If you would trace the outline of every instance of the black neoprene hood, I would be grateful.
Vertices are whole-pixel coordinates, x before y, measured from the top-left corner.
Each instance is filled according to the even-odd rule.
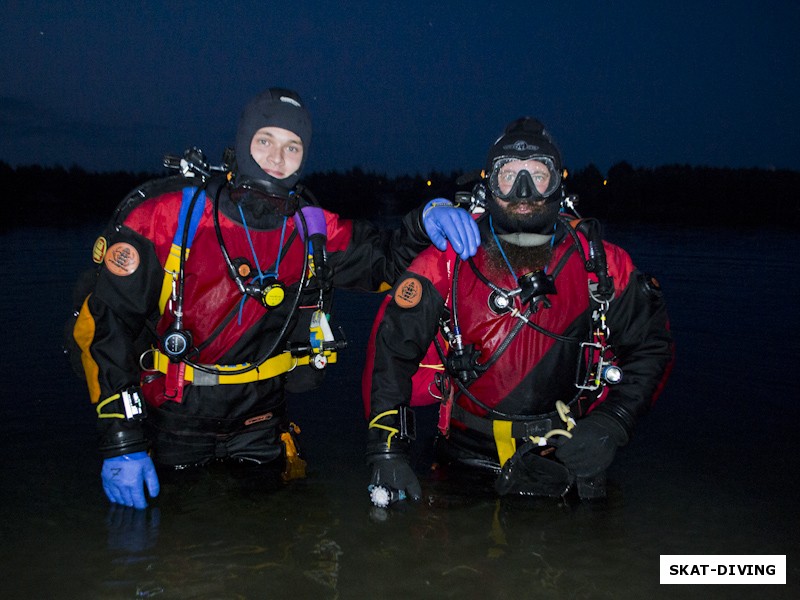
[[[556,172],[562,170],[562,160],[560,152],[550,135],[545,129],[542,123],[535,118],[527,117],[522,117],[507,125],[503,133],[495,142],[490,149],[487,158],[485,168],[487,174],[492,170],[496,158],[506,157],[524,160],[536,156],[546,156],[553,159]]]
[[[252,99],[245,107],[241,115],[237,131],[235,149],[237,161],[236,175],[245,179],[256,180],[268,180],[291,189],[297,182],[308,155],[312,134],[311,118],[301,98],[296,92],[281,88],[270,88]],[[293,175],[281,180],[275,179],[265,173],[249,153],[253,137],[258,130],[269,126],[285,129],[297,135],[303,143],[303,158],[299,169]]]

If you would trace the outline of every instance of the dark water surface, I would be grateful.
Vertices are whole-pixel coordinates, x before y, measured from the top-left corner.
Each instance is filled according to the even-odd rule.
[[[0,306],[6,316],[1,356],[6,375],[0,400],[0,598],[179,599],[290,598],[692,598],[797,598],[800,580],[797,458],[800,454],[800,402],[795,381],[800,345],[798,236],[781,233],[642,228],[609,231],[609,238],[628,248],[639,266],[657,275],[667,296],[679,354],[667,389],[610,470],[611,488],[608,502],[597,506],[551,501],[497,500],[490,495],[432,479],[423,480],[423,502],[387,512],[372,511],[365,491],[368,473],[363,463],[364,428],[359,387],[364,344],[379,297],[361,294],[337,293],[336,322],[343,325],[352,345],[329,371],[326,389],[291,399],[290,410],[302,429],[301,442],[309,463],[309,477],[270,494],[224,472],[210,471],[190,483],[163,485],[162,494],[147,511],[112,510],[101,490],[94,436],[94,416],[83,388],[60,354],[62,326],[69,309],[71,284],[88,261],[96,229],[74,230],[41,229],[0,233],[0,273],[5,284]],[[788,586],[659,586],[659,556],[663,554],[787,554]]]

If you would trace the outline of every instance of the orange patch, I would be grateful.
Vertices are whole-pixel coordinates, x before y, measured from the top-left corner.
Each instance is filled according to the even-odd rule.
[[[120,276],[127,276],[133,274],[140,264],[140,258],[137,250],[129,243],[120,242],[112,245],[105,254],[104,263],[111,273]]]
[[[406,309],[415,307],[421,301],[422,293],[422,286],[419,280],[413,277],[409,277],[402,281],[397,287],[394,296],[395,303],[402,308]]]
[[[105,256],[107,248],[107,241],[105,237],[101,236],[97,238],[94,244],[92,254],[92,260],[97,264],[101,264]]]

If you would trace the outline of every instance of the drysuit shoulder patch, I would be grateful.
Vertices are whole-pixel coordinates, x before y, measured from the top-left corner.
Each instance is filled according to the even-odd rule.
[[[134,273],[137,269],[140,263],[140,257],[138,252],[134,246],[129,243],[123,242],[119,242],[112,245],[105,254],[104,261],[105,265],[111,273],[120,276],[128,276]]]
[[[420,281],[413,277],[407,277],[397,285],[394,295],[394,302],[400,307],[406,309],[412,308],[418,305],[422,297],[422,285]]]

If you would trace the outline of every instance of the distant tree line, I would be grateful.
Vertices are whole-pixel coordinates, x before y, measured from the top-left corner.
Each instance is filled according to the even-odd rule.
[[[789,170],[710,168],[684,165],[670,165],[654,168],[634,168],[625,161],[612,167],[604,178],[597,168],[590,165],[567,180],[568,191],[580,194],[580,212],[608,221],[625,223],[640,222],[695,226],[763,227],[797,228],[800,223],[800,172]]]
[[[730,169],[674,165],[652,168],[636,168],[624,162],[613,166],[605,177],[593,164],[568,175],[566,181],[567,192],[579,196],[578,210],[585,216],[595,216],[612,223],[633,223],[640,222],[693,226],[762,227],[796,228],[800,223],[800,172],[786,170]],[[80,168],[22,166],[14,168],[0,161],[0,229],[24,226],[48,226],[67,227],[108,218],[119,201],[141,183],[168,173],[88,172]],[[467,178],[461,172],[408,175],[391,177],[355,168],[344,172],[316,172],[305,176],[303,183],[325,207],[347,218],[383,219],[396,217],[432,198],[440,196],[451,198],[459,191],[469,191],[474,184],[459,181]]]

